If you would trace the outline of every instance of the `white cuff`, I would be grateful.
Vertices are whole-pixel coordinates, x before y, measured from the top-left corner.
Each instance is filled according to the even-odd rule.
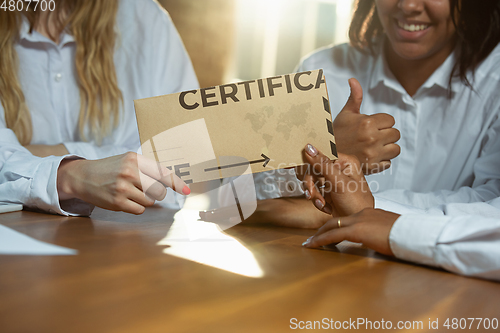
[[[397,219],[390,232],[389,239],[391,250],[397,258],[427,265],[437,266],[435,259],[435,254],[437,242],[440,235],[450,218],[441,216],[419,215],[404,215]]]
[[[54,214],[58,214],[68,216],[89,216],[95,206],[78,199],[67,200],[60,202],[57,187],[57,173],[61,162],[66,159],[80,159],[80,157],[72,155],[67,155],[62,157],[56,156],[52,156],[44,158],[42,163],[40,163],[35,171],[31,184],[30,195],[30,207],[32,203],[37,208]],[[44,179],[48,181],[36,181],[39,180],[44,180]]]
[[[401,215],[410,214],[424,214],[425,212],[424,210],[411,206],[398,203],[387,199],[381,198],[374,194],[375,208],[393,212]]]

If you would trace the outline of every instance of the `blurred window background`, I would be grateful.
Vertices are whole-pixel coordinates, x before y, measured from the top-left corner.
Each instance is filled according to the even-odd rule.
[[[302,57],[318,48],[332,44],[340,44],[348,41],[347,35],[351,16],[353,0],[162,0],[161,3],[169,12],[184,42],[192,60],[201,86],[206,87],[238,80],[247,80],[284,74],[293,72]]]
[[[236,8],[236,45],[234,74],[235,78],[246,80],[290,73],[294,70],[302,57],[316,49],[328,45],[346,42],[352,4],[352,0],[238,0]]]

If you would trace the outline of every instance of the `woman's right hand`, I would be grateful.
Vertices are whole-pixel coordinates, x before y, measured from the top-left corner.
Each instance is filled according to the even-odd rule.
[[[189,195],[190,191],[185,182],[175,175],[173,171],[161,166],[157,162],[135,153],[131,152],[98,160],[63,160],[58,170],[57,181],[57,186],[60,200],[76,198],[108,210],[119,211],[135,214],[142,214],[146,207],[152,206],[156,200],[163,200],[167,192],[165,186],[170,187],[180,194]]]
[[[338,151],[348,155],[353,155],[357,157],[361,163],[364,174],[369,174],[381,172],[390,167],[392,159],[396,157],[400,154],[400,148],[396,143],[400,138],[400,132],[394,128],[395,122],[394,118],[390,114],[381,113],[370,115],[360,114],[360,109],[363,98],[363,93],[360,83],[355,79],[350,79],[349,83],[351,90],[351,94],[342,111],[338,114],[333,123],[333,128]]]

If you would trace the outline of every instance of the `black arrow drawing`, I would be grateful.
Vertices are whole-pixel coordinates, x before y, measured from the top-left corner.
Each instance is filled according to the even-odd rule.
[[[264,158],[260,160],[254,160],[254,161],[238,163],[224,166],[220,166],[206,169],[204,169],[205,172],[223,169],[230,168],[234,167],[241,166],[263,162],[263,167],[266,167],[270,160],[271,159],[264,154],[262,154],[260,155]]]

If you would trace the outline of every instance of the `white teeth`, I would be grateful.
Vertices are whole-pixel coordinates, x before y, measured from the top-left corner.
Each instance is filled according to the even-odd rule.
[[[428,28],[429,26],[424,24],[420,25],[410,24],[406,24],[398,20],[397,22],[399,27],[407,31],[413,32],[418,31],[424,30]]]

